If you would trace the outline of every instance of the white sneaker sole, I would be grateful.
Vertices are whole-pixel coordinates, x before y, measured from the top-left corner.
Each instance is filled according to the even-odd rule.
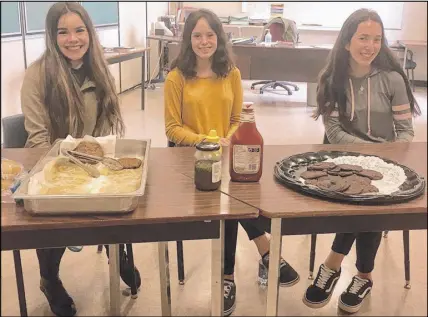
[[[315,309],[325,307],[329,302],[333,293],[333,290],[325,301],[319,302],[312,302],[307,299],[305,294],[302,300],[305,305],[311,308],[315,308]]]
[[[224,312],[224,316],[228,316],[232,314],[236,307],[236,299],[235,297],[235,301],[232,307],[225,311]]]
[[[339,300],[338,305],[340,309],[346,312],[351,313],[355,313],[359,311],[365,300],[369,295],[370,297],[371,291],[370,293],[366,295],[360,304],[354,306],[350,306],[344,303],[343,302],[339,297]]]

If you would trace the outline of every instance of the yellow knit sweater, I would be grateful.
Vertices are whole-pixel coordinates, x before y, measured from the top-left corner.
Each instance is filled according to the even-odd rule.
[[[235,66],[230,72],[226,78],[205,78],[185,79],[181,71],[176,68],[171,71],[166,78],[164,87],[165,109],[165,127],[167,138],[178,145],[187,146],[192,146],[203,140],[207,135],[211,129],[215,129],[219,137],[226,138],[230,138],[238,127],[239,123],[243,100],[243,93],[240,72]]]

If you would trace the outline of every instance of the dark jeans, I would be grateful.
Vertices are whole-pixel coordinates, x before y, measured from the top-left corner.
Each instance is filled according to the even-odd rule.
[[[374,267],[374,263],[377,251],[379,247],[381,240],[382,232],[362,232],[360,233],[340,233],[336,234],[332,247],[333,251],[340,254],[347,255],[351,249],[354,242],[356,239],[356,253],[357,255],[356,266],[359,272],[364,273],[369,273],[373,271]]]
[[[229,220],[225,221],[225,243],[224,266],[224,275],[232,275],[234,272],[235,262],[235,258],[237,242],[238,222],[242,225],[247,234],[249,239],[252,240],[264,234],[265,232],[256,226],[256,219],[245,219],[241,220]]]
[[[36,251],[39,263],[41,277],[49,280],[57,278],[59,275],[59,269],[61,260],[66,248],[62,248],[36,249]],[[119,248],[120,255],[122,255],[124,251],[124,245],[120,243]],[[106,245],[107,256],[109,256],[108,251],[108,245]]]

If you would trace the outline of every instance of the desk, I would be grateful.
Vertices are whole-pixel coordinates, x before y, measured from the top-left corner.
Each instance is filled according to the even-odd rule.
[[[146,52],[150,50],[149,48],[122,49],[118,48],[113,50],[112,52],[104,52],[104,55],[109,65],[126,61],[136,58],[142,58],[142,67],[141,96],[141,109],[144,110],[145,108],[145,58]]]
[[[179,43],[181,40],[181,38],[177,36],[159,35],[150,35],[146,37],[146,43],[148,43],[147,39],[148,40],[154,40],[158,41],[158,54],[162,54],[160,53],[163,52],[162,47],[166,43]],[[157,77],[158,78],[151,82],[164,82],[163,69],[163,63],[164,59],[162,58],[165,56],[161,56],[160,55],[158,65],[159,69]],[[152,73],[149,67],[149,71],[150,77]],[[150,64],[150,60],[149,58],[149,62]]]
[[[280,253],[282,241],[281,235],[296,235],[322,233],[397,230],[404,230],[427,229],[427,201],[426,188],[424,195],[408,202],[391,205],[382,205],[368,206],[333,202],[301,194],[276,182],[273,175],[274,164],[285,157],[299,153],[326,150],[352,151],[376,155],[394,160],[413,169],[426,179],[427,175],[427,142],[420,143],[401,143],[354,145],[264,145],[263,174],[258,183],[238,183],[230,181],[228,165],[229,152],[224,150],[222,184],[220,190],[231,197],[244,202],[260,210],[261,215],[259,219],[260,224],[266,231],[271,232],[270,251],[270,260],[267,299],[267,316],[277,315],[278,299],[278,282]],[[176,167],[186,175],[193,178],[191,150],[186,148],[179,148],[176,159],[181,165]]]
[[[14,256],[18,287],[18,294],[20,301],[21,315],[26,315],[25,298],[19,252],[22,249],[47,248],[74,245],[87,245],[110,244],[110,311],[113,316],[120,315],[119,268],[119,256],[117,244],[125,243],[158,242],[161,289],[161,303],[162,315],[171,315],[171,306],[169,290],[169,279],[167,253],[167,241],[206,239],[212,239],[212,298],[211,305],[212,315],[218,316],[223,314],[223,269],[224,223],[225,219],[254,218],[258,217],[258,210],[219,192],[201,192],[196,190],[191,179],[174,171],[175,162],[173,153],[177,148],[152,148],[150,152],[148,175],[145,194],[140,200],[137,210],[125,215],[50,216],[31,216],[11,200],[1,204],[1,250],[14,250]],[[2,156],[22,163],[26,169],[31,169],[47,149],[2,149]]]
[[[316,92],[318,75],[326,64],[328,55],[331,50],[329,46],[312,46],[298,45],[294,47],[281,46],[275,46],[269,47],[257,45],[233,45],[233,51],[236,56],[236,65],[240,70],[242,79],[251,80],[261,80],[266,79],[308,83],[307,102],[308,106],[316,106]],[[179,46],[176,42],[168,44],[170,61],[178,55]]]

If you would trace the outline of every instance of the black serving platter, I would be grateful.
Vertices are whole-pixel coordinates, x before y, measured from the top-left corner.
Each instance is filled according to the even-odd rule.
[[[415,198],[425,193],[426,180],[413,170],[394,161],[374,155],[367,155],[355,152],[337,151],[321,151],[319,152],[307,152],[287,157],[277,162],[274,168],[274,175],[277,181],[284,185],[304,194],[312,195],[331,200],[353,203],[376,204],[383,204],[404,202]],[[300,174],[307,170],[307,166],[314,163],[336,158],[342,156],[374,156],[379,158],[386,162],[399,166],[403,169],[407,178],[403,184],[399,188],[399,190],[388,195],[375,193],[376,194],[350,195],[332,191],[325,190],[313,185],[306,185],[300,181]]]

